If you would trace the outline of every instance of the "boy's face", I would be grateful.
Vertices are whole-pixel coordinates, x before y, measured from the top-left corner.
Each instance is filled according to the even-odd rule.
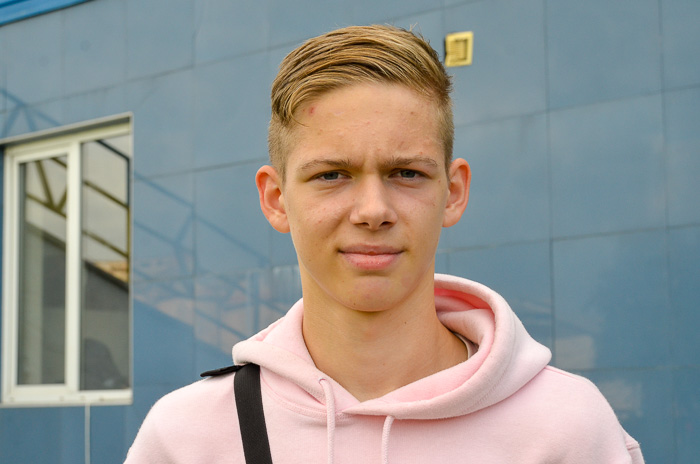
[[[294,144],[288,157],[284,184],[270,165],[261,168],[256,179],[260,192],[262,209],[273,226],[281,232],[290,231],[298,256],[305,300],[323,303],[332,301],[357,310],[380,311],[400,304],[417,291],[432,291],[435,253],[442,227],[456,224],[464,209],[468,198],[469,168],[464,160],[454,160],[447,175],[434,104],[414,91],[399,85],[377,84],[359,84],[331,91],[301,107],[295,116],[299,124],[295,130]]]

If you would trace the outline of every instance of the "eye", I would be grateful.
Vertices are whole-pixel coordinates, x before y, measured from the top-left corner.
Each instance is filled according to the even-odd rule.
[[[331,172],[326,172],[319,175],[316,177],[319,179],[327,181],[331,181],[336,180],[340,178],[340,173],[336,171],[329,171]]]
[[[412,179],[417,177],[421,174],[416,171],[408,169],[403,169],[398,171],[398,175],[402,178],[408,179]]]

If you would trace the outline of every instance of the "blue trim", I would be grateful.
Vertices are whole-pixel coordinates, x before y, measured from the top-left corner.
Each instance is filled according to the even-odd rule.
[[[84,2],[89,0],[5,0],[0,2],[0,25],[16,21],[38,15]]]

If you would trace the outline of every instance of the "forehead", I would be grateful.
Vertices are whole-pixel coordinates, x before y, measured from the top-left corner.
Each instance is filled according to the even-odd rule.
[[[332,155],[371,154],[397,157],[406,156],[443,157],[436,103],[416,91],[400,85],[390,84],[358,84],[329,91],[299,107],[295,115],[296,124],[292,132],[292,144],[287,161],[291,162],[300,156],[314,154]]]
[[[429,99],[426,95],[404,85],[389,83],[363,82],[337,87],[310,98],[299,105],[294,114],[296,120],[307,119],[306,123],[313,122],[313,117],[320,114],[331,118],[341,116],[351,111],[358,115],[371,113],[379,115],[390,115],[392,110],[403,109],[402,114],[411,116],[434,117],[437,110],[437,103]]]

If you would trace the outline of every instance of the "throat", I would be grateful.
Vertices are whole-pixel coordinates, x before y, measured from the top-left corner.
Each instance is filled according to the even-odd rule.
[[[331,326],[319,327],[304,318],[303,333],[308,350],[318,369],[331,377],[361,402],[383,396],[397,389],[465,361],[469,355],[465,343],[441,324],[432,309],[433,317],[418,324],[403,322],[391,325],[382,320],[382,325],[362,328],[357,326],[340,328]]]

